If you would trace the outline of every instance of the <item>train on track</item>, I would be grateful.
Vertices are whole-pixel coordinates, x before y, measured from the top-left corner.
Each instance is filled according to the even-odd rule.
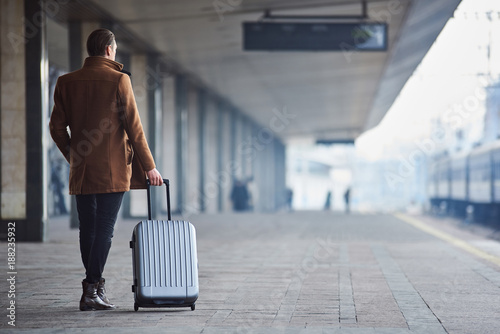
[[[492,224],[500,227],[500,140],[475,148],[470,152],[438,159],[431,166],[429,173],[428,193],[432,211],[459,217],[463,217],[478,222]]]

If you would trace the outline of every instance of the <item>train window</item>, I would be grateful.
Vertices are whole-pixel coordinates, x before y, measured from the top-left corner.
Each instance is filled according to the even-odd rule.
[[[490,175],[490,167],[486,164],[476,164],[475,166],[471,166],[470,173],[470,180],[474,182],[480,182],[489,181]]]
[[[465,178],[465,171],[462,169],[456,169],[452,171],[452,179],[455,180],[459,180]]]

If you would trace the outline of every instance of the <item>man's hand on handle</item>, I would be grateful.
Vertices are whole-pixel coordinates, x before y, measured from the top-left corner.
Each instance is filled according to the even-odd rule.
[[[147,174],[148,177],[152,186],[159,186],[163,185],[163,179],[161,175],[157,169],[155,167],[155,169],[148,171]]]

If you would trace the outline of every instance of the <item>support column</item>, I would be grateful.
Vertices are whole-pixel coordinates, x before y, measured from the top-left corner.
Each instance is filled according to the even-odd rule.
[[[198,186],[199,198],[199,203],[200,212],[205,212],[206,208],[206,199],[205,186],[206,180],[205,176],[206,172],[206,149],[205,144],[207,140],[207,132],[206,125],[207,121],[206,108],[206,92],[200,89],[198,92],[198,127],[199,141],[198,145],[199,167],[199,182]]]
[[[218,211],[219,199],[219,186],[217,180],[217,174],[219,162],[219,155],[221,150],[219,148],[219,128],[218,124],[219,118],[219,103],[212,98],[213,97],[207,98],[205,121],[203,126],[204,126],[206,134],[203,147],[205,167],[203,171],[204,177],[203,187],[204,201],[206,212],[210,213],[214,213]]]
[[[147,92],[148,117],[149,123],[147,131],[148,137],[148,143],[151,151],[154,157],[158,156],[160,143],[159,137],[161,131],[162,107],[162,98],[161,81],[158,74],[154,69],[157,67],[158,59],[157,55],[152,54],[148,54],[147,57],[146,71],[145,84]],[[159,165],[157,169],[160,169]]]
[[[265,194],[265,182],[264,178],[266,171],[262,166],[264,162],[261,146],[256,142],[257,135],[259,131],[259,127],[254,123],[252,122],[249,127],[250,137],[250,143],[251,147],[249,157],[250,155],[250,162],[251,168],[253,172],[252,174],[254,178],[255,186],[257,190],[258,196],[254,204],[254,210],[258,212],[263,211],[263,205]]]
[[[222,140],[223,144],[222,155],[222,168],[219,169],[218,178],[222,191],[222,212],[232,211],[232,203],[230,199],[231,190],[232,190],[233,181],[232,177],[234,168],[233,151],[232,152],[234,138],[234,134],[232,126],[233,124],[233,117],[234,111],[228,106],[224,106],[223,111],[223,117]]]
[[[229,144],[230,142],[229,148],[230,152],[229,157],[231,164],[236,168],[231,168],[229,172],[230,174],[230,179],[231,187],[237,177],[241,179],[236,172],[239,167],[239,163],[237,159],[237,125],[238,115],[236,109],[230,109],[229,120],[229,133],[230,137]]]
[[[163,168],[160,171],[163,177],[169,179],[174,183],[177,173],[176,151],[177,147],[176,142],[177,133],[176,122],[175,93],[175,77],[163,78],[162,82],[163,96],[163,107],[161,139],[161,157],[155,159],[161,159]],[[177,186],[176,184],[172,189],[171,200],[171,208],[177,208],[177,197],[174,192]],[[162,206],[166,209],[166,205]]]
[[[234,114],[234,137],[232,140],[234,143],[234,163],[233,178],[236,178],[248,181],[248,176],[243,173],[244,165],[243,157],[241,147],[242,147],[243,129],[243,118],[240,112],[236,110]]]
[[[266,150],[265,148],[266,156],[265,169],[270,171],[267,174],[268,189],[269,189],[267,194],[268,196],[266,205],[265,210],[269,212],[273,212],[276,208],[276,176],[277,178],[276,171],[276,161],[275,140],[272,140],[270,143],[266,144]]]
[[[27,188],[26,171],[27,148],[26,137],[26,86],[24,28],[21,18],[25,17],[24,6],[24,1],[10,0],[2,0],[2,9],[0,13],[0,84],[2,88],[2,93],[0,97],[1,127],[0,133],[1,147],[1,171],[0,175],[1,185],[1,199],[0,214],[2,223],[0,231],[3,237],[7,236],[7,222],[17,222],[16,237],[20,238],[22,233],[24,238],[28,238],[25,221],[26,217],[26,192]]]
[[[275,177],[275,209],[279,209],[283,208],[286,202],[286,163],[285,146],[277,137],[274,141]]]
[[[43,2],[32,0],[26,0],[24,10],[25,16],[25,33],[28,38],[25,47],[26,93],[25,97],[26,101],[26,123],[26,223],[16,227],[16,235],[18,240],[35,241],[44,241],[45,233],[45,226],[47,222],[46,201],[47,178],[45,171],[47,164],[47,151],[45,147],[48,139],[47,130],[48,126],[47,121],[49,115],[48,108],[48,53],[46,37],[46,17],[42,7]]]
[[[272,139],[269,143],[264,137],[262,129],[257,132],[258,144],[261,147],[258,151],[257,155],[260,184],[261,203],[261,210],[265,212],[269,212],[273,211],[275,206],[274,202],[275,182],[275,169],[274,164],[275,160],[274,155],[274,147]]]
[[[82,42],[84,39],[82,29],[82,21],[72,21],[68,23],[69,35],[69,58],[70,71],[74,71],[80,69],[83,63],[84,51],[86,55],[86,49],[84,43]]]
[[[254,165],[255,155],[254,150],[252,146],[253,122],[246,117],[241,117],[241,130],[240,145],[238,145],[238,150],[241,157],[242,166],[241,171],[243,177],[249,178],[254,176]]]
[[[198,101],[199,97],[199,89],[189,84],[189,87],[187,97],[187,136],[187,153],[186,186],[185,190],[186,196],[186,202],[183,208],[183,212],[188,215],[200,211],[200,162],[201,158],[199,152],[200,152],[201,134],[199,123],[200,123],[199,113],[200,114]]]
[[[252,134],[253,122],[240,113],[239,118],[238,130],[236,134],[237,147],[236,158],[239,163],[239,168],[236,172],[236,176],[248,182],[247,184],[250,197],[249,207],[251,211],[256,211],[257,209],[259,198],[259,191],[255,176],[255,172],[253,167],[256,155]]]
[[[225,207],[225,202],[227,199],[225,195],[224,183],[222,182],[221,177],[224,167],[224,160],[226,155],[224,142],[228,143],[226,136],[226,131],[228,130],[225,125],[226,112],[223,104],[220,101],[217,105],[217,168],[216,172],[215,181],[217,184],[218,193],[217,200],[217,211],[220,212],[224,211]]]
[[[154,54],[148,54],[147,59],[144,84],[146,88],[148,115],[148,128],[143,130],[147,132],[148,144],[154,158],[157,169],[161,172],[161,161],[160,157],[161,145],[160,137],[162,120],[162,93],[161,80],[156,70],[158,62],[158,56]],[[152,197],[152,217],[160,218],[160,212],[161,202],[165,202],[165,190],[155,187],[153,191],[154,195]],[[160,191],[164,195],[160,196]]]
[[[173,183],[173,189],[175,189],[175,196],[177,199],[176,211],[181,213],[186,203],[185,188],[186,190],[187,150],[188,148],[187,139],[187,87],[185,78],[181,75],[177,75],[175,79],[175,106],[177,135],[176,136],[176,164],[177,162],[176,171],[177,169],[176,178]]]
[[[286,174],[285,147],[279,138],[277,138],[273,132],[266,128],[259,128],[255,126],[253,136],[255,145],[253,146],[255,155],[254,164],[254,175],[257,194],[258,198],[255,204],[255,211],[272,212],[281,208],[285,204]]]

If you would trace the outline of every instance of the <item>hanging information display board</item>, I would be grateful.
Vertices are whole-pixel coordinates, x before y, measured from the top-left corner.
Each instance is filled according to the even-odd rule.
[[[371,51],[387,51],[387,23],[307,23],[303,22],[299,23],[275,22],[243,22],[243,49],[247,51],[341,51],[348,50]]]

